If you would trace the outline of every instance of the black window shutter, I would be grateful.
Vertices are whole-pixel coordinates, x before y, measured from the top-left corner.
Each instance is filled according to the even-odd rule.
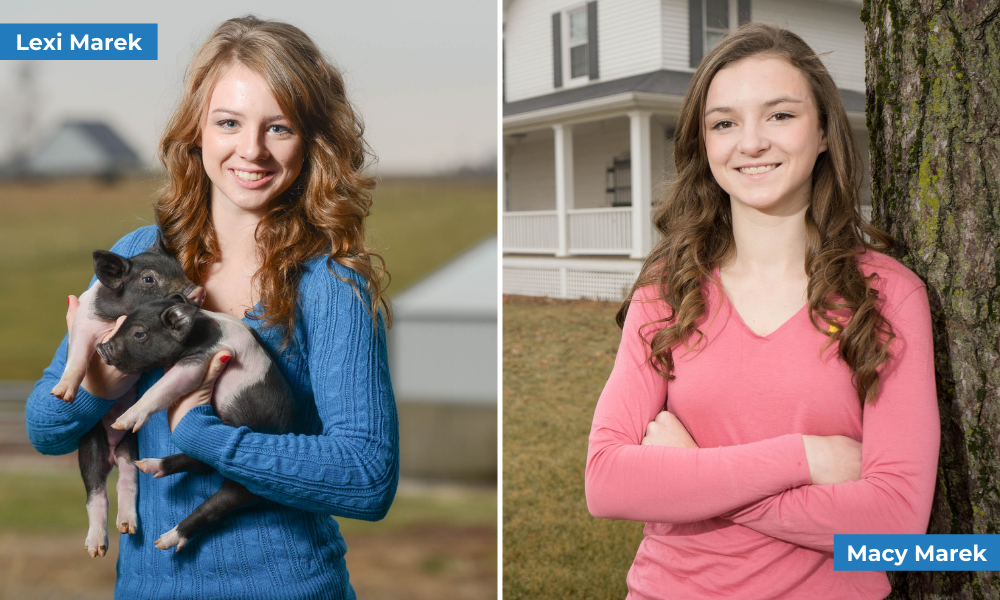
[[[751,21],[751,0],[738,0],[738,24],[741,26]]]
[[[562,56],[561,23],[561,13],[557,12],[552,15],[553,52],[554,66],[554,87],[559,88],[563,86],[562,77]]]
[[[599,78],[598,59],[597,22],[597,1],[595,0],[588,3],[587,7],[588,11],[588,32],[589,80],[595,80]]]
[[[704,51],[704,42],[703,9],[702,0],[689,0],[689,55],[691,68],[696,68],[703,57]]]

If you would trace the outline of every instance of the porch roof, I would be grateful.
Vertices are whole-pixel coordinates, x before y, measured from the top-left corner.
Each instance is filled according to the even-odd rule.
[[[694,73],[665,70],[659,70],[653,72],[577,87],[513,102],[504,102],[502,110],[504,118],[617,95],[637,92],[679,97],[683,97]],[[865,94],[857,91],[840,89],[840,94],[847,112],[864,114],[866,102]]]

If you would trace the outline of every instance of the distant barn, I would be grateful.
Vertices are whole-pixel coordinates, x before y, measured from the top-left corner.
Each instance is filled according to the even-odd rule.
[[[394,324],[389,333],[390,372],[399,410],[401,458],[401,473],[408,476],[462,478],[495,478],[497,455],[497,355],[498,333],[497,284],[498,241],[493,237],[470,249],[393,300]]]
[[[143,167],[137,153],[107,124],[99,121],[67,121],[61,125],[49,139],[27,158],[25,169],[27,175],[37,177],[93,176],[112,179],[138,171]]]

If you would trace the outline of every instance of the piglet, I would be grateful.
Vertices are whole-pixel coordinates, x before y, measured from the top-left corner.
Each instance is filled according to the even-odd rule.
[[[117,319],[144,302],[162,298],[172,293],[181,292],[198,304],[204,299],[204,290],[187,279],[181,266],[166,250],[162,238],[158,237],[153,249],[129,259],[107,251],[98,250],[93,253],[97,281],[82,296],[70,330],[66,367],[61,379],[51,393],[65,401],[72,401],[75,397],[97,343],[113,331]],[[91,557],[104,556],[108,548],[107,525],[108,499],[106,487],[108,475],[115,465],[119,467],[117,529],[123,533],[135,533],[137,529],[136,495],[137,489],[137,472],[134,462],[138,457],[136,434],[112,429],[110,425],[129,409],[137,398],[134,387],[113,404],[108,414],[80,439],[78,456],[80,468],[87,494],[88,532],[84,546]]]
[[[198,304],[204,299],[204,289],[193,284],[186,276],[181,266],[166,250],[162,239],[158,234],[156,244],[148,251],[128,259],[111,252],[96,250],[93,254],[95,273],[98,279],[79,299],[80,303],[69,334],[66,365],[60,380],[50,394],[70,402],[74,400],[96,346],[114,328],[116,320],[144,302],[163,298],[178,291]]]
[[[216,381],[211,404],[222,423],[236,427],[245,426],[255,431],[274,434],[303,433],[303,417],[298,413],[289,385],[249,325],[229,315],[201,310],[178,293],[164,299],[143,304],[130,313],[110,340],[96,347],[105,362],[125,373],[140,373],[159,367],[167,368],[165,375],[111,426],[117,429],[136,431],[145,424],[153,413],[168,408],[179,399],[199,387],[214,355],[223,348],[232,351],[233,357]],[[224,519],[232,510],[257,498],[239,483],[224,478],[221,489],[155,542],[158,548],[180,550],[198,529]],[[139,469],[157,478],[189,470],[213,470],[207,465],[182,453],[160,459],[148,458],[135,463]]]

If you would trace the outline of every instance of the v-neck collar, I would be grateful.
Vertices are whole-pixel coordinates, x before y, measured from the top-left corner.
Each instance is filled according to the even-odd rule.
[[[736,322],[743,331],[751,338],[759,341],[768,342],[782,335],[784,331],[791,328],[793,322],[800,318],[800,315],[807,313],[809,306],[808,301],[795,313],[783,322],[780,326],[770,333],[766,335],[761,335],[754,331],[747,325],[730,300],[721,281],[721,275],[718,266],[715,266],[712,271],[713,283],[719,296],[719,300],[728,312],[731,319]]]

